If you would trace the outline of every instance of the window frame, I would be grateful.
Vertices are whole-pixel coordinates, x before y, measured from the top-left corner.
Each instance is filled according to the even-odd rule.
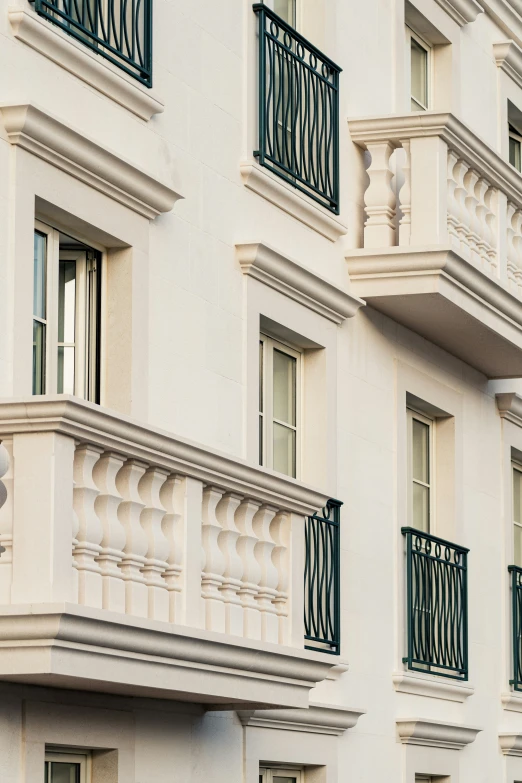
[[[428,529],[422,532],[434,535],[435,531],[435,445],[436,421],[425,414],[407,405],[407,470],[408,480],[407,509],[408,525],[416,530],[420,528],[414,524],[413,513],[413,483],[419,483],[428,488],[429,495],[428,508]],[[415,419],[428,427],[429,438],[428,451],[428,483],[423,483],[413,478],[413,423]]]
[[[49,763],[65,763],[78,764],[80,767],[80,779],[79,783],[91,783],[92,775],[92,757],[89,750],[52,748],[46,749],[44,762],[45,766]],[[53,783],[50,779],[48,783]]]
[[[300,20],[301,0],[286,0],[286,2],[293,2],[294,6],[294,22],[285,22],[296,30],[300,29],[299,28]],[[274,0],[264,0],[267,5],[276,13],[275,8],[275,4]],[[285,21],[283,17],[281,17]]]
[[[512,563],[518,567],[522,567],[522,562],[519,564],[516,563],[515,530],[515,526],[522,529],[522,518],[520,522],[516,522],[515,517],[515,495],[514,476],[515,472],[522,474],[522,464],[513,458],[511,461],[511,482],[512,504],[512,510],[511,533],[512,559]]]
[[[274,776],[289,777],[295,777],[297,783],[304,783],[304,776],[305,772],[304,767],[288,765],[281,767],[273,767],[265,764],[261,764],[259,770],[260,783],[273,783]]]
[[[522,173],[522,133],[508,120],[508,155],[509,163],[520,173]],[[517,165],[511,161],[511,147],[510,143],[512,139],[518,144],[518,150],[519,160]]]
[[[406,23],[406,39],[407,45],[406,50],[407,64],[409,112],[420,111],[429,111],[432,107],[433,83],[433,64],[434,60],[433,53],[433,46],[410,26]],[[427,99],[426,106],[422,106],[417,99],[412,96],[412,73],[411,60],[412,40],[427,53],[426,83]],[[412,101],[420,107],[416,109],[412,109]]]
[[[75,351],[74,396],[99,404],[101,400],[101,372],[103,317],[101,303],[103,280],[104,252],[64,230],[35,218],[33,231],[46,237],[45,279],[46,325],[46,337],[43,386],[42,395],[58,394],[58,347],[62,344],[58,339],[59,285],[60,261],[76,261],[75,310]],[[85,246],[85,249],[68,249],[60,245],[60,233],[65,234]],[[98,258],[100,262],[94,287],[90,287],[88,278],[94,267],[95,272]],[[95,311],[95,331],[88,336],[87,331],[93,332],[92,319],[93,306]],[[97,257],[89,258],[89,250],[93,251]],[[33,387],[34,385],[34,363],[33,365]],[[89,346],[94,346],[91,354]],[[33,312],[33,324],[36,319]]]
[[[283,426],[293,429],[295,433],[295,476],[289,475],[290,478],[299,479],[301,474],[302,408],[302,394],[303,352],[295,347],[276,339],[261,331],[259,338],[259,346],[263,346],[263,357],[259,364],[259,400],[258,404],[259,432],[259,465],[273,471],[273,424],[279,421],[273,417],[273,355],[274,349],[296,359],[295,398],[295,428],[285,422],[280,422]],[[261,418],[264,423],[261,427]]]

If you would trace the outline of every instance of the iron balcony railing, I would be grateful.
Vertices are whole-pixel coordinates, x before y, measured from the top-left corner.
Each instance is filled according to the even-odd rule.
[[[403,660],[412,671],[429,671],[436,674],[462,680],[468,680],[468,621],[467,598],[467,549],[431,535],[406,527],[401,530],[406,539],[407,579],[407,634],[408,654]]]
[[[31,0],[35,5],[36,12],[121,69],[148,87],[152,86],[152,0]]]
[[[510,565],[508,569],[511,575],[512,601],[512,644],[513,666],[513,677],[510,683],[515,691],[522,691],[522,568]]]
[[[340,68],[263,3],[256,3],[253,8],[259,19],[259,148],[254,154],[261,164],[335,214],[339,214],[339,80]]]
[[[321,515],[317,514],[307,518],[305,522],[305,574],[304,578],[305,608],[304,616],[306,649],[311,649],[338,655],[340,651],[340,509],[342,502],[335,500],[329,500]]]

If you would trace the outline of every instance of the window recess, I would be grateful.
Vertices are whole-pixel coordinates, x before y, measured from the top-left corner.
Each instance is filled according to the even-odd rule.
[[[277,768],[261,767],[259,773],[259,783],[304,783],[304,769],[299,767]]]
[[[91,774],[90,755],[87,753],[60,751],[46,752],[45,757],[45,766],[44,783],[91,783]]]
[[[412,409],[408,409],[407,413],[408,429],[408,470],[409,480],[408,503],[408,522],[409,526],[426,533],[432,532],[434,504],[433,477],[434,453],[434,421]]]
[[[35,225],[34,240],[33,331],[33,355],[32,388],[33,394],[70,394],[95,402],[100,402],[101,298],[101,253],[47,225],[38,221]]]
[[[412,112],[425,111],[430,108],[431,100],[431,84],[432,50],[431,46],[422,38],[410,28],[406,27],[407,41],[409,51],[410,69],[410,107]]]

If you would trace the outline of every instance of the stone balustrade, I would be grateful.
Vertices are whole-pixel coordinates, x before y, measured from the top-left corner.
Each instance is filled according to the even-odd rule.
[[[522,178],[516,170],[453,115],[430,112],[349,121],[352,140],[368,154],[368,185],[364,197],[365,204],[364,249],[392,248],[413,249],[447,247],[494,279],[501,280],[514,296],[522,297]]]
[[[295,481],[176,438],[95,406],[65,396],[0,403],[0,505],[0,605],[64,601],[130,616],[200,628],[258,640],[303,648],[304,517],[324,505],[327,498]]]

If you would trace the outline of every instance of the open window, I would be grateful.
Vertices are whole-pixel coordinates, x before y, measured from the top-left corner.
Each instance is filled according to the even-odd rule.
[[[298,767],[282,768],[278,768],[260,767],[259,778],[259,783],[304,783],[304,772],[303,768]]]
[[[432,58],[432,48],[428,42],[409,27],[406,27],[406,38],[409,51],[409,57],[410,67],[409,71],[410,77],[410,93],[411,111],[415,112],[420,111],[425,111],[431,108],[431,80]]]
[[[509,144],[509,162],[520,172],[522,172],[522,112],[512,103],[508,100],[508,122]]]
[[[433,457],[435,429],[433,420],[415,410],[408,408],[408,465],[409,485],[408,508],[408,522],[409,526],[426,533],[432,532],[434,498],[433,483],[433,469],[434,461]]]
[[[63,750],[47,751],[45,757],[45,774],[44,779],[45,783],[91,783],[91,773],[90,755],[86,752],[80,752]]]

